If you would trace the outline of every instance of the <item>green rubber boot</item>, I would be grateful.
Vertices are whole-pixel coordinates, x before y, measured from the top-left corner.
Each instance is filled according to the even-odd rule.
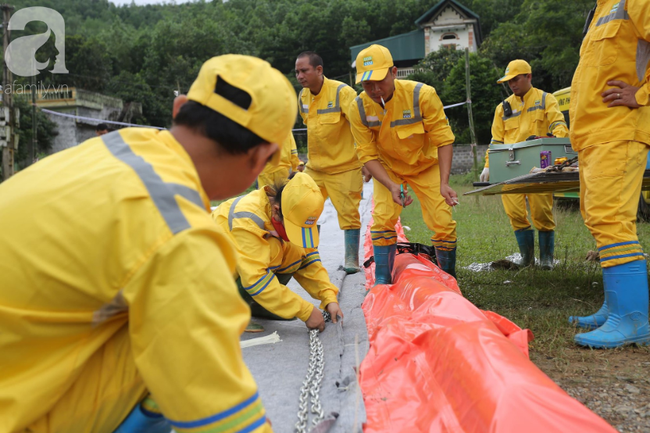
[[[541,268],[545,270],[549,270],[553,268],[554,244],[554,231],[539,231],[538,235],[540,254],[540,262]]]
[[[515,234],[519,248],[522,258],[518,264],[525,267],[534,264],[535,259],[534,254],[534,231],[529,228],[515,231]]]
[[[373,246],[375,263],[375,285],[382,284],[392,284],[392,274],[396,252],[396,244],[386,246]]]
[[[344,230],[345,240],[345,256],[344,271],[348,274],[353,274],[359,272],[359,249],[360,229]]]
[[[456,278],[455,270],[456,264],[456,247],[452,250],[446,250],[435,248],[436,258],[440,268],[445,272],[452,276]]]

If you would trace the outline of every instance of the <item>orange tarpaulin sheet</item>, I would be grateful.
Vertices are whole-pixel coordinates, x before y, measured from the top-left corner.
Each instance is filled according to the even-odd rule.
[[[616,432],[606,422],[567,394],[529,360],[527,343],[532,334],[495,313],[481,311],[463,297],[454,279],[430,262],[411,254],[400,254],[396,259],[392,285],[380,285],[373,287],[362,306],[366,319],[370,344],[369,352],[360,367],[360,381],[367,413],[364,433],[433,432],[516,432],[537,433],[560,432]],[[368,233],[366,239],[366,257],[371,256],[372,246]]]

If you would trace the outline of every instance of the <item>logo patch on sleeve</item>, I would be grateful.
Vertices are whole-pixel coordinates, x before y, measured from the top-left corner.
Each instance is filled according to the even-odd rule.
[[[403,110],[403,118],[406,119],[410,119],[412,117],[411,110]]]

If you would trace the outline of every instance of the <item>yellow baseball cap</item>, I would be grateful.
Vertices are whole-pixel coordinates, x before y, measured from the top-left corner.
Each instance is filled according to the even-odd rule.
[[[359,83],[363,81],[380,81],[385,78],[390,68],[394,65],[391,53],[386,47],[377,44],[373,44],[359,53],[355,61],[357,73],[356,78],[356,83]]]
[[[313,179],[307,174],[298,172],[286,185],[282,191],[281,206],[285,230],[289,239],[292,243],[305,248],[317,248],[319,243],[319,236],[316,224],[324,208],[324,200],[321,191]]]
[[[501,83],[506,82],[510,80],[518,75],[523,74],[527,74],[532,73],[531,66],[524,60],[518,59],[510,62],[507,67],[505,71],[505,75],[498,80],[497,83]]]
[[[197,77],[187,95],[188,99],[199,103],[216,111],[249,130],[270,143],[276,143],[280,146],[287,138],[295,122],[297,111],[295,90],[287,78],[267,62],[258,58],[242,55],[229,54],[211,58],[203,64]],[[220,79],[249,94],[252,100],[251,104],[246,110],[215,92],[217,81]],[[281,151],[277,151],[272,162],[278,163]]]

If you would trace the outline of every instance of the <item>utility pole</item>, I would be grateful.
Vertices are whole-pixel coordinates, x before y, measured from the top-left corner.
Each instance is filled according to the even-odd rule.
[[[12,79],[12,74],[5,61],[3,66],[2,101],[3,105],[1,110],[0,121],[0,147],[2,147],[2,168],[3,180],[6,180],[14,174],[14,148],[15,144],[13,128],[14,124],[13,96],[11,87]],[[8,24],[11,17],[11,12],[14,8],[8,5],[0,5],[3,15],[3,21],[2,25],[3,31],[3,53],[6,53],[10,40],[10,32],[8,29]]]
[[[37,134],[36,99],[36,89],[37,85],[36,78],[36,74],[32,78],[32,89],[31,87],[32,95],[32,140],[30,145],[28,149],[27,156],[28,160],[25,168],[33,164],[35,160],[35,154],[37,146]]]
[[[471,90],[470,75],[469,52],[469,48],[465,48],[465,60],[466,66],[465,70],[466,82],[467,107],[471,141],[471,146],[474,160],[473,167],[475,179],[478,175],[478,165],[476,145],[477,145],[476,140],[473,117],[472,110]]]

